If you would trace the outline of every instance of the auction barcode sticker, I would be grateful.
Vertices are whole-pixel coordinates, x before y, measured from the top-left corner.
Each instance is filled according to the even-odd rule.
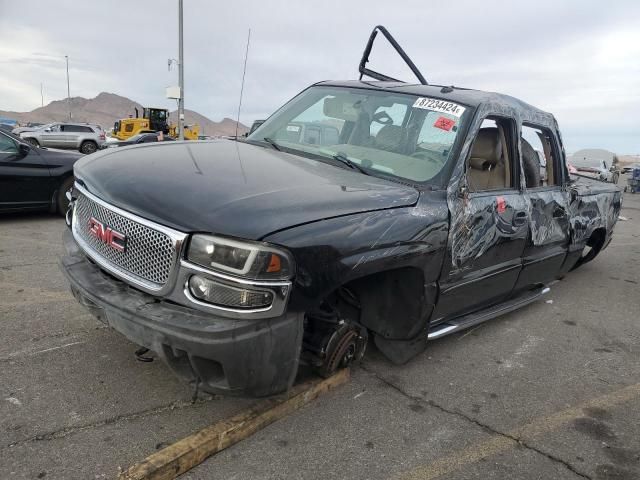
[[[437,112],[450,114],[456,117],[461,117],[466,108],[455,103],[433,98],[420,97],[414,102],[413,108],[417,108],[426,109]]]

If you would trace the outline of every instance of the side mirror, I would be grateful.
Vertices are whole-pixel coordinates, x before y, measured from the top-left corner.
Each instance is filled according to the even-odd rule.
[[[28,155],[31,149],[31,147],[25,144],[19,144],[19,155],[22,157],[24,157]]]
[[[52,129],[50,128],[46,128],[45,127],[44,132],[52,132]]]

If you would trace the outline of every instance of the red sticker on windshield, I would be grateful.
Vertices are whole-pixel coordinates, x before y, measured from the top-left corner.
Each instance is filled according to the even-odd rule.
[[[446,117],[445,117],[440,116],[435,122],[433,126],[440,129],[447,131],[450,131],[453,127],[455,125],[456,121]]]
[[[499,196],[497,198],[496,196],[497,208],[497,212],[500,213],[504,213],[506,210],[506,202],[504,198],[505,197]]]

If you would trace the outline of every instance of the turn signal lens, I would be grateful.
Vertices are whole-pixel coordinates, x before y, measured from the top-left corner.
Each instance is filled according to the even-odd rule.
[[[270,273],[277,272],[281,271],[281,260],[279,255],[272,253],[270,257],[269,265],[268,266],[266,270],[266,272]]]
[[[189,280],[188,287],[192,296],[201,301],[214,305],[231,308],[245,309],[268,308],[273,302],[274,296],[273,292],[266,290],[257,290],[245,288],[240,288],[229,285],[197,275],[193,275]]]

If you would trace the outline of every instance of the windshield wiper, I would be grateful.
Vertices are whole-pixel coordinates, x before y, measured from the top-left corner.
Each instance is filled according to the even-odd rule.
[[[367,171],[357,164],[348,158],[344,153],[339,152],[332,156],[332,158],[341,162],[346,165],[350,168],[366,175],[371,175]]]
[[[280,151],[281,151],[281,149],[279,145],[272,139],[268,137],[264,137],[263,140],[264,141],[273,147],[275,150]]]

